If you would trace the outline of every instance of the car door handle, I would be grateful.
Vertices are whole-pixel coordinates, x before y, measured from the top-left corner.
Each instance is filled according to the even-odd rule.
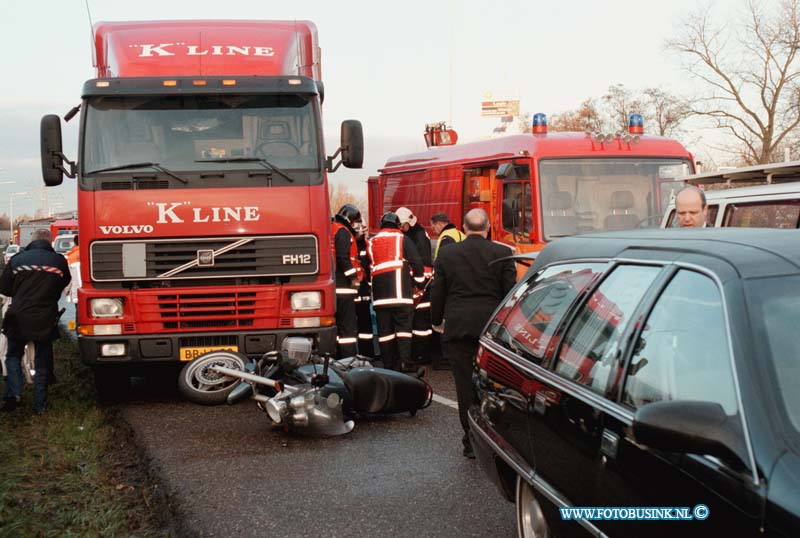
[[[606,458],[616,459],[618,450],[619,439],[619,435],[612,431],[605,428],[602,433],[600,450],[602,455]]]

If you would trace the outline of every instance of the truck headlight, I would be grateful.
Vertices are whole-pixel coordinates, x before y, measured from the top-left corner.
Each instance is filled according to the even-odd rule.
[[[95,299],[91,299],[90,304],[91,316],[97,318],[105,318],[122,317],[123,313],[123,304],[122,299],[116,298],[97,298]]]
[[[295,292],[290,295],[292,312],[293,311],[319,310],[321,307],[321,292],[317,291],[305,291],[301,292]]]

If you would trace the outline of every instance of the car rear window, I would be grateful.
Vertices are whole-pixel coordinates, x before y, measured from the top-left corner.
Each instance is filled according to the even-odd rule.
[[[755,332],[753,339],[769,358],[785,410],[796,431],[800,432],[800,354],[800,341],[797,337],[797,325],[800,318],[800,276],[791,276],[760,279],[746,281],[746,290],[749,302],[753,305],[751,317]]]
[[[520,356],[537,364],[541,364],[549,349],[557,343],[553,338],[556,329],[569,307],[578,295],[606,267],[605,263],[576,263],[551,266],[535,275],[519,286],[507,299],[490,325],[487,334],[497,342]]]

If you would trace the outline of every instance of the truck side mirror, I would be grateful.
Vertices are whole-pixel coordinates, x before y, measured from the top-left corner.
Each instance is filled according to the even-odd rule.
[[[345,167],[362,169],[364,153],[364,149],[363,132],[361,122],[357,120],[346,120],[342,122],[341,129],[342,162]]]
[[[76,177],[75,163],[65,158],[62,149],[62,139],[60,118],[56,115],[46,115],[42,118],[40,126],[41,144],[40,143],[41,153],[42,177],[46,186],[57,186],[62,183],[64,173],[69,177]],[[69,170],[65,169],[64,162],[70,166]]]
[[[361,122],[357,120],[344,120],[341,125],[341,141],[340,146],[334,155],[326,158],[326,167],[329,172],[335,172],[342,164],[348,168],[362,168],[363,162],[363,134]],[[341,161],[334,165],[334,161],[341,153]]]

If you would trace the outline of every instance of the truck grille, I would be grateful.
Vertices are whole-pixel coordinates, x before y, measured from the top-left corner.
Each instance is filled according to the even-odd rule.
[[[316,236],[311,235],[288,236],[226,237],[220,238],[187,239],[117,240],[96,241],[90,245],[91,270],[92,280],[98,282],[149,281],[265,277],[276,277],[298,275],[312,275],[318,272],[318,248]]]
[[[257,324],[263,326],[263,319],[274,317],[278,306],[278,290],[263,290],[250,292],[196,293],[192,292],[145,294],[137,298],[138,306],[142,321],[146,323],[160,322],[164,330],[233,330],[250,328]]]

